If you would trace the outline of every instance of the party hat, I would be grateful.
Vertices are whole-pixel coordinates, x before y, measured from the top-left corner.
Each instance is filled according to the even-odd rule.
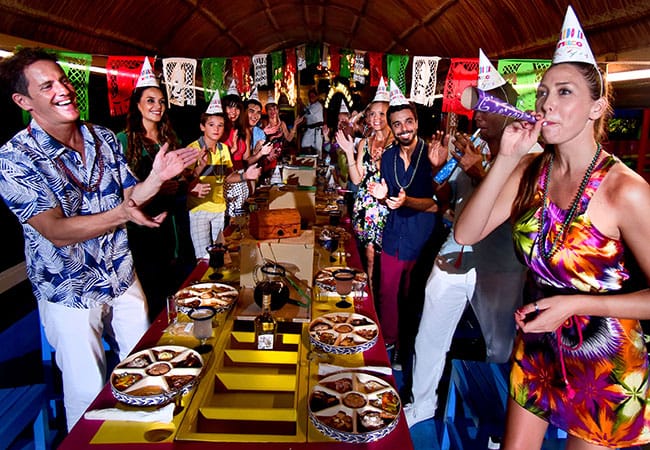
[[[269,92],[268,95],[266,105],[273,104],[277,104],[277,101],[276,101],[273,93],[271,92]]]
[[[232,95],[239,96],[239,92],[238,92],[236,84],[236,80],[233,78],[231,81],[231,82],[227,91],[226,95]]]
[[[553,57],[552,64],[557,64],[567,62],[580,62],[597,65],[593,54],[588,43],[575,13],[571,6],[568,6],[561,32],[559,41],[556,46],[555,52]]]
[[[248,100],[250,103],[250,101],[254,101],[261,104],[261,103],[258,96],[258,90],[257,85],[254,85],[254,86],[250,93]]]
[[[206,114],[221,114],[223,113],[222,104],[217,91],[213,96],[211,101],[206,110]]]
[[[375,96],[373,100],[373,102],[389,102],[390,100],[389,94],[386,88],[386,85],[383,77],[381,77],[379,82]]]
[[[478,89],[484,91],[488,91],[507,84],[505,80],[492,64],[485,54],[482,49],[479,49],[479,61],[478,84]]]
[[[160,86],[153,70],[150,62],[148,57],[145,57],[144,60],[140,75],[136,83],[136,88],[145,87],[160,87]]]
[[[390,106],[408,105],[409,103],[399,88],[391,78],[389,82],[390,88],[390,103],[389,101]]]
[[[339,110],[339,114],[349,114],[350,112],[348,109],[344,100],[341,100],[340,108]]]

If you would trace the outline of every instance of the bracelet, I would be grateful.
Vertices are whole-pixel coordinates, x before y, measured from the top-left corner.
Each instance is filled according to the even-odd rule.
[[[243,171],[239,171],[240,181],[241,182],[245,181],[244,180],[244,173]]]

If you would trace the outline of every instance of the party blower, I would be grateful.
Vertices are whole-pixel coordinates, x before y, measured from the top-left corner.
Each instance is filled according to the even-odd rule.
[[[487,93],[473,86],[468,86],[463,92],[461,96],[461,103],[465,108],[484,112],[493,113],[512,118],[516,120],[522,120],[530,123],[534,123],[538,120],[534,116],[520,110],[506,102]]]

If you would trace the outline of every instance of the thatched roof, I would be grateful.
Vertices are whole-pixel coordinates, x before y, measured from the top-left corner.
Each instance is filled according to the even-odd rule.
[[[99,55],[137,55],[180,56],[194,58],[247,55],[269,52],[308,43],[327,43],[335,47],[411,55],[453,57],[476,57],[480,46],[490,58],[550,58],[560,30],[568,0],[307,0],[132,0],[127,2],[122,0],[0,0],[0,33],[18,38],[36,41],[71,50]],[[635,60],[650,61],[650,0],[573,0],[573,5],[598,61]]]

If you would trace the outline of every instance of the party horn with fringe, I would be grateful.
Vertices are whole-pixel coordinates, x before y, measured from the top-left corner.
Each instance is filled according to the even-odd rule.
[[[530,123],[534,123],[538,120],[530,114],[522,111],[502,100],[472,86],[468,86],[463,92],[461,96],[461,103],[465,108],[479,111],[497,114],[518,120],[522,120]]]

